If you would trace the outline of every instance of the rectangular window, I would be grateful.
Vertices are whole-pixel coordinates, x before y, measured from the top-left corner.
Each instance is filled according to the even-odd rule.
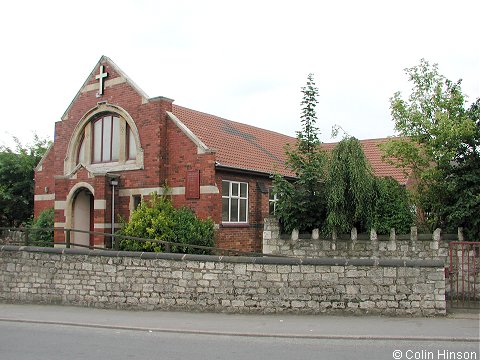
[[[105,161],[109,161],[111,158],[111,142],[112,120],[111,122],[112,116],[108,116],[103,118],[103,135],[102,156],[102,160]]]
[[[109,115],[102,117],[93,122],[93,163],[108,162],[115,162],[120,160],[120,149],[121,141],[120,137],[121,127],[121,119],[116,116]]]
[[[129,160],[137,158],[136,157],[136,147],[135,140],[132,129],[127,126],[128,142],[127,141],[128,147],[128,158]]]
[[[120,125],[119,118],[117,117],[113,117],[112,128],[111,146],[112,146],[111,160],[114,161],[118,161],[119,159],[120,147]]]
[[[78,158],[78,163],[84,163],[85,161],[85,141],[84,136],[81,141],[81,144],[79,149]]]
[[[248,221],[248,183],[229,181],[222,181],[222,222],[245,223]]]
[[[133,198],[133,210],[136,210],[141,203],[142,199],[141,195],[134,195],[132,196]]]
[[[95,121],[93,127],[94,129],[93,134],[94,132],[93,151],[93,162],[101,162],[102,160],[101,153],[102,145],[101,141],[102,137],[102,126],[103,122],[101,121]]]
[[[278,202],[278,198],[277,194],[273,192],[273,189],[269,189],[269,215],[275,215],[277,202]]]

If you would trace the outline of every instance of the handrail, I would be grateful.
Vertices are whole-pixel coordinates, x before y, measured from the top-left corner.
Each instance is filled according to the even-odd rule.
[[[0,231],[19,231],[25,233],[24,244],[26,246],[30,245],[29,233],[32,231],[60,231],[65,232],[66,242],[52,242],[52,246],[59,245],[63,245],[69,248],[72,246],[87,248],[97,250],[109,250],[113,249],[120,252],[119,246],[120,240],[130,240],[142,242],[149,242],[159,244],[165,246],[165,252],[170,253],[173,246],[191,249],[208,251],[215,254],[222,254],[240,256],[280,257],[289,257],[285,256],[268,254],[253,252],[242,251],[234,249],[227,249],[197,245],[173,242],[156,239],[151,239],[108,233],[75,229],[53,227],[55,228],[41,228],[33,229],[25,227],[18,228],[4,227],[0,227]],[[114,244],[112,244],[112,248],[97,247],[88,245],[78,244],[70,241],[70,232],[83,233],[100,236],[106,236],[114,239]],[[0,244],[2,240],[0,237]]]

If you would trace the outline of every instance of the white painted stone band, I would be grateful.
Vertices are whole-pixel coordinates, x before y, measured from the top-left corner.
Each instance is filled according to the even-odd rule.
[[[38,194],[40,195],[35,195],[34,198],[35,201],[48,201],[55,200],[55,194]]]
[[[165,192],[163,187],[157,187],[155,188],[147,188],[125,189],[119,189],[119,196],[125,196],[140,195],[147,196],[153,193],[156,193],[162,196]],[[218,194],[219,190],[217,186],[209,185],[204,186],[200,186],[200,194]],[[185,187],[174,187],[169,189],[169,193],[172,195],[185,195]]]
[[[126,79],[123,77],[117,77],[112,79],[104,81],[104,88],[110,87],[116,85],[121,84],[126,82]],[[82,93],[92,91],[98,91],[99,85],[98,83],[93,83],[83,87],[81,90]]]

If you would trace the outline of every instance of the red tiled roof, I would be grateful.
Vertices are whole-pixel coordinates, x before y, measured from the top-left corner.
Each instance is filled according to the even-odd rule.
[[[216,150],[216,161],[223,166],[266,173],[278,172],[284,175],[293,175],[284,167],[285,157],[284,146],[288,143],[295,144],[296,138],[271,131],[240,123],[228,120],[212,115],[182,107],[173,104],[172,113],[184,124],[204,143],[210,148]]]
[[[287,143],[294,145],[296,142],[296,138],[245,124],[228,120],[212,115],[193,110],[173,104],[172,113],[184,124],[209,148],[216,150],[216,160],[222,166],[270,174],[278,172],[284,175],[293,175],[284,165],[286,157],[284,148]],[[390,176],[402,184],[406,184],[408,179],[400,168],[398,169],[382,160],[382,152],[377,145],[387,142],[388,138],[360,140],[365,154],[371,165],[376,176]],[[333,149],[336,143],[327,143],[322,146],[328,151]]]
[[[379,146],[387,142],[391,139],[389,138],[378,138],[376,139],[372,139],[360,140],[364,153],[371,166],[375,176],[380,177],[391,177],[401,184],[406,185],[408,178],[401,169],[389,164],[382,159],[383,154]],[[330,151],[335,147],[336,143],[326,143],[321,145],[325,150]]]

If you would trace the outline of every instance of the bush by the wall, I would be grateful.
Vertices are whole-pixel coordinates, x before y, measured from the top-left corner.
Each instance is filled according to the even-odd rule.
[[[30,244],[36,246],[49,247],[53,247],[54,243],[54,208],[48,208],[43,211],[39,214],[38,218],[33,221],[32,225],[28,227],[29,234]]]
[[[214,246],[214,225],[211,219],[204,220],[197,218],[191,209],[184,207],[178,209],[174,208],[172,203],[167,197],[152,194],[150,199],[141,203],[139,207],[133,212],[130,220],[123,225],[120,233],[121,235],[151,239],[183,244],[212,247]],[[166,246],[155,242],[146,241],[146,242],[131,240],[122,240],[119,247],[123,250],[135,251],[166,252]],[[207,254],[209,250],[196,249],[185,246],[170,246],[169,252]]]

